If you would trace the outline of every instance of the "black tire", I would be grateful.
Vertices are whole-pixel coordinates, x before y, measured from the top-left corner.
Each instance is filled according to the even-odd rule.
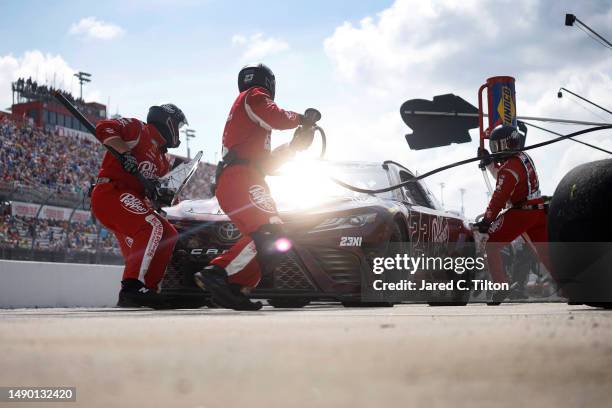
[[[608,310],[612,309],[612,302],[586,302],[585,305],[596,308],[602,308]]]
[[[302,308],[306,306],[312,302],[308,299],[294,298],[277,298],[275,299],[268,299],[268,304],[275,308]]]
[[[391,233],[390,233],[388,242],[386,243],[387,247],[385,256],[389,256],[391,253],[391,249],[387,246],[395,244],[395,245],[406,242],[406,235],[405,230],[401,224],[397,219],[393,224]],[[393,307],[397,302],[386,301],[382,300],[378,301],[355,301],[352,300],[348,301],[341,301],[341,304],[345,307]]]
[[[610,247],[612,222],[610,207],[612,200],[612,158],[579,165],[566,174],[559,183],[550,202],[548,213],[548,233],[550,244],[549,249],[554,275],[563,295],[572,303],[582,303],[594,307],[608,307],[612,301],[612,276],[610,272],[609,261],[612,251]]]

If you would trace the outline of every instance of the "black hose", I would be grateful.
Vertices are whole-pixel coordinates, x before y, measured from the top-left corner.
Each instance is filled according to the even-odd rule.
[[[355,192],[367,194],[376,194],[391,191],[397,189],[445,170],[473,162],[479,161],[483,158],[481,157],[472,158],[463,160],[440,167],[393,186],[375,190],[365,189],[350,185],[333,177],[330,177],[332,181],[341,186]],[[490,154],[490,157],[494,159],[498,159],[514,155],[522,151],[530,150],[541,147],[567,139],[580,135],[596,131],[608,129],[612,129],[612,125],[604,125],[585,129],[544,142],[525,147],[523,149],[511,151]]]
[[[320,126],[316,125],[312,127],[320,133],[322,146],[321,148],[321,152],[319,156],[319,159],[323,159],[325,157],[326,151],[326,143],[327,143],[326,139],[326,135],[324,131]]]
[[[612,151],[609,151],[598,146],[593,145],[583,141],[571,138],[567,138],[570,140],[594,149],[612,155]],[[525,122],[523,121],[524,124],[537,129],[553,134],[557,136],[564,136],[559,133],[531,123]]]

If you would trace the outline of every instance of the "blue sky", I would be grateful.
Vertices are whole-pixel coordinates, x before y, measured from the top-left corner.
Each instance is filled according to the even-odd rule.
[[[182,107],[199,136],[194,146],[211,153],[212,145],[216,149],[226,113],[236,92],[235,79],[237,71],[249,60],[242,57],[246,48],[232,43],[234,35],[249,37],[260,33],[266,38],[277,38],[289,45],[289,52],[299,50],[299,76],[314,78],[317,85],[293,77],[296,67],[282,62],[288,55],[265,54],[265,61],[276,70],[279,86],[278,101],[301,111],[316,102],[317,86],[328,88],[331,84],[321,84],[326,80],[320,73],[331,70],[330,62],[321,57],[321,43],[343,21],[358,18],[374,12],[390,2],[300,2],[270,1],[253,8],[243,2],[211,1],[179,1],[42,2],[0,2],[0,37],[12,40],[0,42],[0,56],[12,55],[18,58],[29,50],[40,50],[45,54],[60,55],[72,69],[93,73],[93,82],[85,89],[85,95],[105,103],[110,99],[110,111],[129,116],[142,116],[150,104],[171,101]],[[82,34],[70,34],[71,26],[86,17],[92,17],[104,24],[120,27],[122,33],[111,39],[92,38]],[[66,75],[64,86],[77,91],[76,83]],[[39,72],[39,82],[54,81],[51,73],[44,78]],[[62,82],[57,76],[56,85]]]
[[[70,75],[77,70],[93,73],[93,81],[84,92],[87,100],[110,101],[110,111],[143,119],[149,105],[171,101],[183,109],[198,136],[191,149],[204,149],[206,160],[212,161],[220,146],[221,133],[230,106],[237,93],[235,76],[242,65],[257,59],[272,67],[277,76],[277,103],[296,112],[312,106],[321,109],[329,140],[329,158],[376,161],[396,159],[421,172],[474,154],[477,143],[412,153],[402,137],[409,131],[398,114],[400,104],[410,98],[430,98],[436,94],[453,92],[474,103],[478,86],[490,75],[514,75],[517,79],[518,115],[565,117],[602,121],[601,114],[568,98],[556,99],[556,91],[561,85],[610,107],[609,95],[612,88],[612,54],[578,30],[563,26],[564,14],[571,11],[609,38],[612,34],[612,3],[601,1],[529,1],[439,0],[258,2],[256,7],[246,2],[165,0],[119,2],[35,1],[0,1],[0,110],[10,105],[10,82],[20,75],[39,75],[39,82],[52,81],[56,72],[56,85],[79,90]],[[565,171],[582,162],[607,156],[569,142],[533,153],[545,193],[551,194]],[[429,183],[437,194],[437,183],[446,181],[445,200],[450,208],[458,208],[460,187],[467,188],[466,205],[471,216],[483,210],[485,189],[476,167],[467,166],[432,178]],[[590,141],[612,149],[611,135],[592,135]],[[532,130],[527,140],[533,143],[547,139],[548,135]],[[290,132],[274,134],[274,144],[290,140]],[[573,128],[549,126],[565,134]],[[176,152],[184,153],[185,143]]]
[[[37,50],[62,57],[72,69],[93,73],[93,80],[84,95],[97,96],[103,104],[110,98],[110,111],[130,116],[142,116],[150,104],[170,100],[183,108],[200,137],[196,145],[208,151],[222,129],[225,115],[236,92],[235,81],[236,73],[247,60],[243,58],[244,48],[231,43],[234,35],[250,36],[260,32],[266,37],[278,38],[290,45],[290,50],[299,49],[303,62],[299,70],[315,78],[321,70],[329,69],[329,63],[319,57],[322,41],[343,21],[376,12],[386,2],[299,2],[271,1],[252,8],[245,2],[209,1],[178,1],[43,2],[0,2],[0,38],[11,39],[0,43],[0,55],[22,56],[26,51]],[[279,102],[296,102],[294,109],[304,109],[303,97],[291,97],[289,83],[293,82],[293,88],[303,94],[315,88],[305,83],[303,87],[289,76],[295,68],[273,64],[279,56],[268,55],[266,61],[276,69],[279,85]],[[108,40],[69,34],[72,25],[87,17],[120,27],[123,34]],[[64,87],[76,89],[76,83],[65,80]],[[39,73],[39,82],[46,81]],[[54,81],[50,73],[46,80]]]

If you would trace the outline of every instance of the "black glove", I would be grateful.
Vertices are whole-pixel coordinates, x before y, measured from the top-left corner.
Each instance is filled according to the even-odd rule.
[[[174,198],[174,192],[171,190],[167,188],[158,188],[157,191],[157,201],[161,206],[168,207],[172,205],[172,202]]]
[[[135,157],[128,151],[120,154],[118,158],[124,170],[130,174],[135,175],[138,171],[138,163]]]
[[[477,157],[481,158],[481,159],[478,166],[481,170],[484,170],[487,166],[493,162],[493,160],[488,150],[484,148],[478,148],[477,155]]]
[[[477,230],[481,233],[488,233],[491,224],[490,222],[483,219],[483,220],[480,221],[473,224],[473,228]]]
[[[147,179],[143,178],[141,181],[143,185],[144,189],[145,196],[153,203],[154,207],[157,207],[160,196],[158,190],[159,185],[159,181],[155,178],[151,179]]]
[[[308,108],[302,116],[301,114],[301,125],[304,127],[312,127],[315,123],[321,119],[321,113],[317,110],[313,108]]]
[[[301,151],[305,150],[309,148],[313,142],[315,130],[313,127],[305,127],[305,125],[302,125],[295,130],[293,138],[289,144],[290,148],[296,151]]]

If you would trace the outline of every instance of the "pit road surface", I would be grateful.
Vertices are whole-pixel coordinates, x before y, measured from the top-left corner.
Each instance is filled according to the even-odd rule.
[[[347,407],[608,407],[612,406],[612,311],[562,304],[504,304],[498,307],[472,305],[465,307],[432,307],[413,305],[371,309],[317,305],[298,310],[281,310],[265,307],[261,312],[238,312],[211,309],[162,311],[127,309],[40,309],[0,310],[0,386],[77,386],[77,403],[0,403],[0,408],[5,406],[130,407]]]

